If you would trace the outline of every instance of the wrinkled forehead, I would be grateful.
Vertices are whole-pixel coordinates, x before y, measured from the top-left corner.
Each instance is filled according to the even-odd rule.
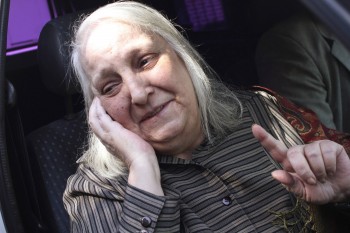
[[[138,28],[129,24],[123,22],[103,21],[105,22],[96,23],[92,24],[88,33],[86,34],[83,49],[84,49],[83,54],[86,55],[92,52],[98,52],[96,51],[104,52],[110,48],[114,47],[114,45],[119,44],[124,44],[130,40],[130,39],[142,37],[151,37],[149,33],[142,31]]]

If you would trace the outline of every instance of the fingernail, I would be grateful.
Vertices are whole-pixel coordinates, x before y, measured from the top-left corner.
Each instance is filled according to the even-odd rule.
[[[288,186],[284,184],[280,184],[289,192],[291,192],[291,188]]]
[[[315,185],[316,184],[316,180],[314,178],[310,177],[307,181],[308,184]]]

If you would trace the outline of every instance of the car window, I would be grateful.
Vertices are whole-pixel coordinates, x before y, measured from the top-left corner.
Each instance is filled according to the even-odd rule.
[[[10,10],[8,26],[7,45],[8,55],[24,52],[30,50],[36,49],[36,46],[40,32],[45,23],[51,19],[51,16],[48,5],[48,1],[44,0],[11,0],[10,6]]]
[[[0,216],[1,217],[0,220],[0,233],[6,233],[6,232],[3,219],[2,214]]]
[[[315,15],[328,26],[343,43],[349,50],[350,48],[350,5],[349,1],[345,0],[322,1],[316,0],[301,0],[302,3]]]

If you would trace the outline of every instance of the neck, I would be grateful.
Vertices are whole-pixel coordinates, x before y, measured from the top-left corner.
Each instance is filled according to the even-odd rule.
[[[194,142],[192,147],[188,150],[181,153],[174,155],[177,157],[183,159],[188,160],[192,159],[192,153],[203,141],[205,137],[204,138],[204,134],[200,134],[202,135]]]

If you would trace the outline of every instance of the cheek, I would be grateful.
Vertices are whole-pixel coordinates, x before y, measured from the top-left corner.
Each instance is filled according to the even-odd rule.
[[[125,121],[129,118],[127,106],[127,104],[121,100],[111,99],[107,99],[101,98],[101,103],[103,107],[106,111],[107,113],[113,120],[118,122],[124,125]]]

